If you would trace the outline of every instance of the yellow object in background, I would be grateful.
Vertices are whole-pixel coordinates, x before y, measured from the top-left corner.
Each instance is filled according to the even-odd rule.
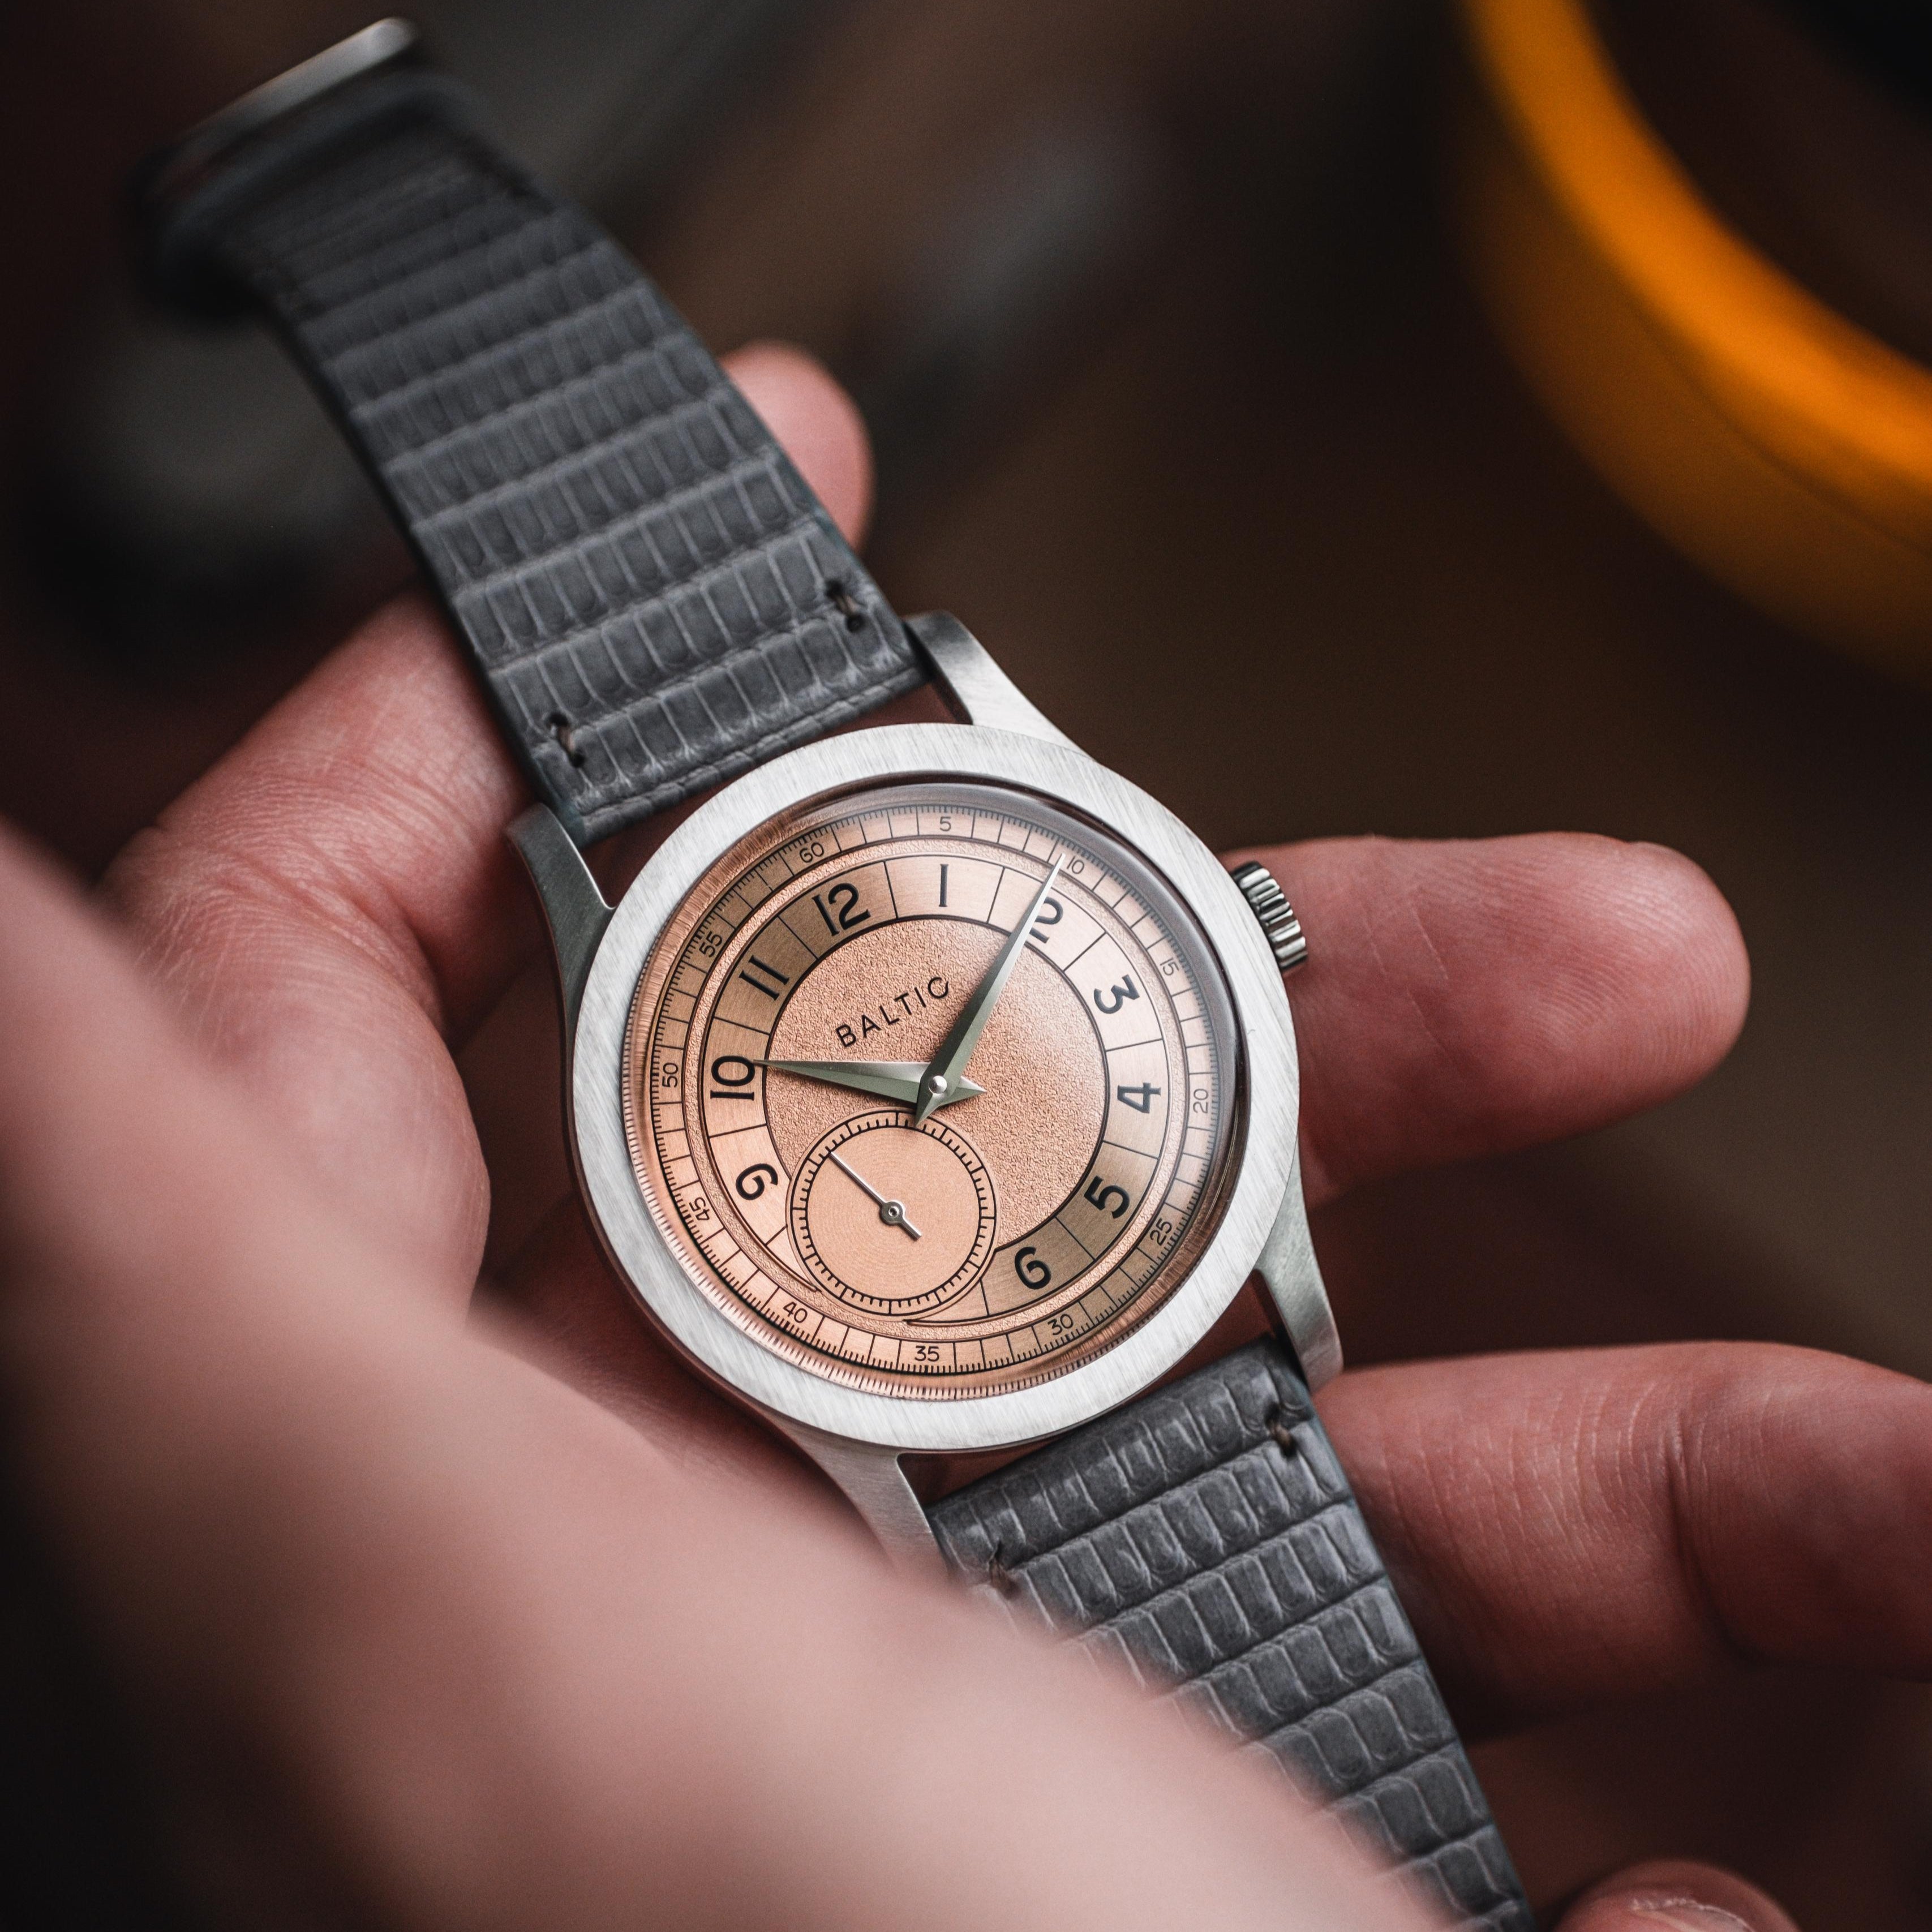
[[[1604,477],[1654,528],[1714,576],[1780,620],[1840,646],[1878,667],[1932,688],[1932,372],[1846,319],[1804,289],[1722,220],[1646,122],[1618,76],[1581,0],[1462,0],[1466,25],[1492,117],[1472,130],[1466,176],[1466,228],[1484,292],[1513,352],[1549,408]]]

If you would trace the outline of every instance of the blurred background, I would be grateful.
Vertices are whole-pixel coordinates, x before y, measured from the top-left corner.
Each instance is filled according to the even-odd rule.
[[[425,0],[415,14],[441,58],[488,95],[511,142],[606,217],[716,346],[780,335],[816,350],[861,399],[879,454],[875,568],[899,608],[955,609],[1058,724],[1221,844],[1364,831],[1450,838],[1566,827],[1670,843],[1710,870],[1740,913],[1757,976],[1744,1039],[1703,1089],[1642,1120],[1552,1151],[1403,1180],[1353,1198],[1317,1229],[1352,1359],[1717,1335],[1792,1340],[1932,1372],[1932,24],[1871,0]],[[320,413],[261,338],[185,334],[142,310],[122,269],[122,183],[146,149],[368,16],[334,0],[100,0],[0,13],[0,127],[12,272],[0,313],[0,810],[91,872],[409,572]],[[1809,1932],[1932,1927],[1932,1702],[1906,1688],[1742,1673],[1732,1684],[1485,1747],[1482,1768],[1534,1897],[1552,1900],[1615,1863],[1668,1850],[1730,1862],[1780,1894]],[[74,1714],[80,1654],[25,1576],[9,1572],[0,1645],[40,1664],[0,1688],[0,1738],[35,1795],[0,1823],[0,1898],[60,1899],[48,1924],[176,1923],[142,1868],[109,1704]]]

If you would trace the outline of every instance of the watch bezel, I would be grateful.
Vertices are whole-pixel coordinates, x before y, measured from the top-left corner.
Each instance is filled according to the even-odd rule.
[[[820,741],[772,760],[719,792],[670,835],[615,909],[591,964],[575,1022],[567,1089],[573,1156],[594,1225],[621,1278],[655,1323],[704,1373],[777,1417],[851,1441],[902,1451],[961,1451],[1027,1443],[1073,1428],[1132,1399],[1184,1360],[1254,1273],[1294,1172],[1299,1094],[1298,1063],[1286,992],[1263,934],[1229,875],[1198,837],[1156,800],[1072,746],[975,725],[886,725]],[[723,854],[779,814],[870,785],[973,779],[1028,791],[1099,823],[1138,853],[1188,905],[1221,964],[1246,1068],[1244,1140],[1218,1226],[1186,1280],[1160,1308],[1104,1353],[1048,1379],[989,1394],[938,1400],[850,1386],[819,1376],[766,1348],[730,1320],[690,1274],[652,1215],[638,1184],[621,1106],[624,1043],[634,992],[653,946],[691,892]]]

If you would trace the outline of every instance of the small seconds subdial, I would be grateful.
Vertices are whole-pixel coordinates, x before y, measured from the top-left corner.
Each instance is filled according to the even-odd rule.
[[[1220,965],[1193,920],[1153,869],[1121,840],[1022,792],[960,781],[883,787],[806,805],[747,837],[694,886],[652,948],[633,997],[624,1060],[623,1114],[638,1184],[658,1226],[700,1288],[746,1333],[814,1373],[859,1385],[938,1400],[1024,1384],[1066,1371],[1132,1331],[1179,1286],[1214,1231],[1238,1148],[1240,1051]]]
[[[835,1127],[806,1156],[793,1184],[789,1227],[798,1252],[816,1280],[838,1300],[858,1312],[904,1318],[936,1311],[974,1284],[993,1246],[997,1216],[993,1185],[977,1154],[961,1135],[937,1120],[915,1128],[903,1108],[864,1113]]]

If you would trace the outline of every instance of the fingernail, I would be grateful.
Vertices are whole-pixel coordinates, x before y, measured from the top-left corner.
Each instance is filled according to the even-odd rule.
[[[1621,1874],[1586,1895],[1566,1917],[1560,1932],[1796,1932],[1790,1918],[1761,1892],[1735,1875],[1713,1868],[1672,1862]]]

